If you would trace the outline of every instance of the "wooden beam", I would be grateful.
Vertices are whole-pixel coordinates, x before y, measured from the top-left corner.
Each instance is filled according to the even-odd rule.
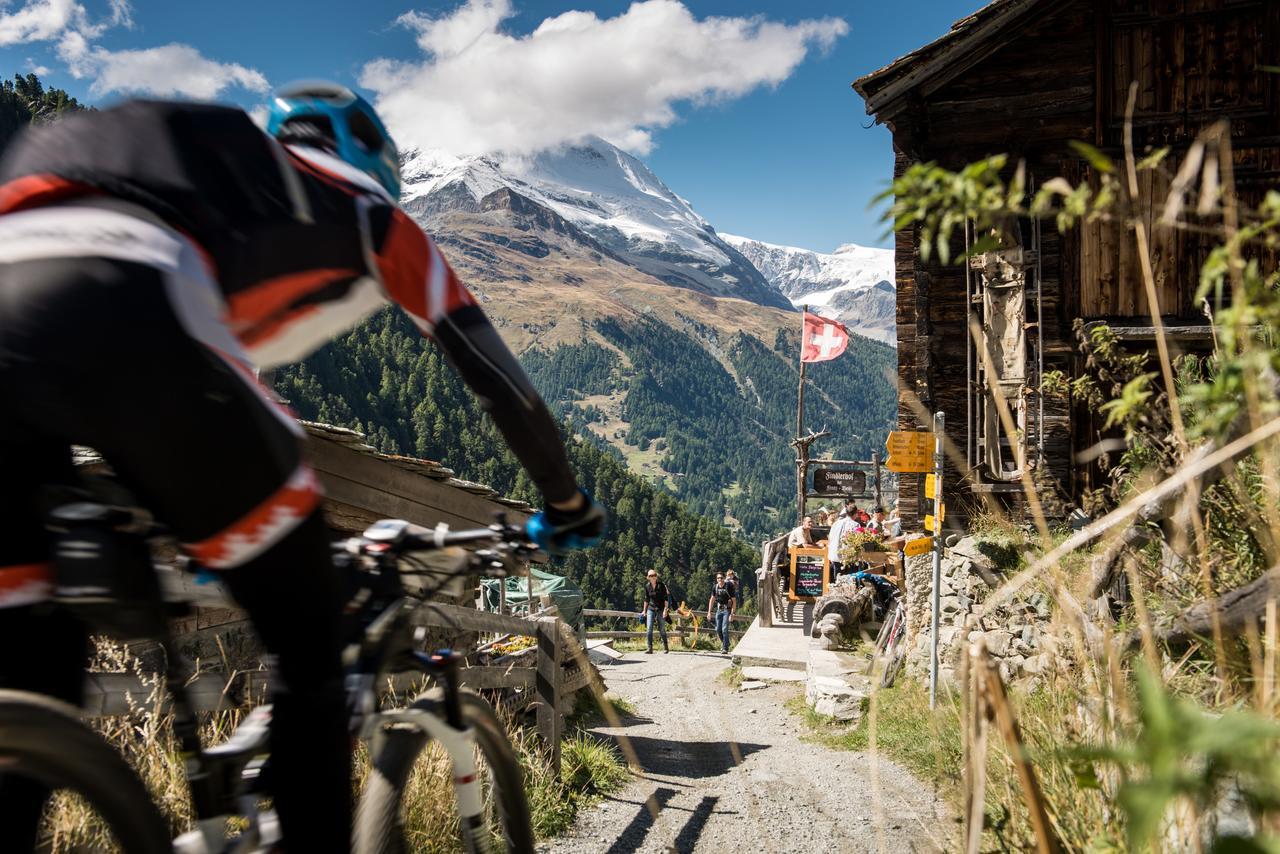
[[[314,438],[309,444],[309,458],[329,496],[337,501],[373,512],[380,518],[402,518],[420,525],[431,527],[442,521],[454,528],[484,527],[492,523],[497,512],[505,512],[517,525],[527,520],[528,514],[453,485],[401,469],[379,458],[362,453],[339,443]]]
[[[488,612],[466,607],[435,602],[423,602],[415,611],[411,619],[414,624],[492,633],[497,634],[508,634],[533,637],[537,635],[539,623],[513,616]]]
[[[536,689],[538,696],[537,721],[538,729],[548,753],[549,764],[553,774],[558,780],[560,772],[561,739],[563,728],[563,718],[560,713],[561,681],[563,676],[561,663],[563,650],[557,617],[540,617],[537,636],[538,656],[536,679]]]
[[[647,638],[647,631],[587,631],[586,635],[588,639],[609,638]],[[688,637],[694,634],[693,629],[685,629],[671,628],[667,630],[668,637]],[[715,637],[716,633],[713,627],[705,624],[706,628],[700,629],[699,633]],[[730,636],[743,636],[747,632],[730,629]],[[660,633],[655,629],[655,638]]]
[[[632,611],[601,609],[582,609],[581,613],[586,617],[614,617],[634,619],[638,619],[638,612]],[[755,617],[733,614],[730,621],[750,623]]]

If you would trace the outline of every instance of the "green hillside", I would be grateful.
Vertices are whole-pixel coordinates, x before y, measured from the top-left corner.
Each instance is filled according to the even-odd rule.
[[[434,346],[424,342],[400,311],[385,310],[302,363],[279,370],[274,385],[302,417],[361,429],[380,450],[443,460],[465,478],[485,482],[513,496],[538,503],[538,495],[489,420]],[[664,575],[677,598],[705,604],[715,570],[735,568],[753,588],[757,552],[715,521],[693,514],[674,498],[629,471],[616,453],[589,440],[569,439],[570,460],[583,485],[611,509],[614,527],[606,541],[592,550],[570,556],[560,566],[583,586],[592,607],[636,607],[645,571],[654,566]],[[554,376],[583,389],[600,388],[608,381],[600,372],[607,360],[584,361],[565,353],[537,356],[527,360],[544,385]]]
[[[655,452],[668,485],[692,510],[715,520],[727,515],[739,523],[745,536],[754,542],[792,524],[794,501],[793,451],[788,444],[795,431],[798,333],[779,333],[771,349],[749,334],[733,333],[716,342],[721,359],[696,342],[694,335],[709,341],[714,331],[693,327],[689,335],[654,320],[626,326],[610,320],[597,324],[596,331],[626,356],[627,368],[615,352],[598,344],[563,346],[548,354],[533,349],[523,358],[535,382],[560,415],[569,419],[580,431],[601,417],[593,406],[574,406],[574,401],[616,390],[622,394],[620,418],[627,423],[624,451]],[[839,360],[809,366],[810,387],[806,394],[806,424],[830,429],[833,435],[815,448],[841,458],[868,459],[882,444],[896,414],[896,391],[891,378],[896,370],[896,352],[882,344],[856,336]]]

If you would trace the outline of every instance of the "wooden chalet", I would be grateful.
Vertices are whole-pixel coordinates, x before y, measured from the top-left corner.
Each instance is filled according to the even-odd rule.
[[[1168,144],[1176,161],[1203,128],[1222,118],[1230,121],[1236,187],[1245,204],[1276,183],[1280,160],[1280,76],[1267,70],[1280,34],[1280,3],[1248,0],[997,0],[956,23],[946,35],[853,83],[871,115],[892,131],[897,175],[916,162],[933,161],[952,169],[1000,152],[1025,162],[1032,188],[1058,175],[1074,182],[1093,179],[1090,166],[1068,145],[1073,139],[1091,143],[1119,161],[1123,155],[1123,127],[1131,83],[1137,83],[1133,138],[1137,152]],[[1119,225],[1085,224],[1062,235],[1049,220],[1019,222],[1020,244],[949,266],[920,259],[915,228],[896,234],[899,429],[926,427],[918,412],[944,410],[948,434],[965,458],[965,469],[952,465],[948,473],[953,521],[984,492],[1016,506],[1025,467],[1064,498],[1058,512],[1098,483],[1103,473],[1076,459],[1100,439],[1100,416],[1038,393],[1041,377],[1051,369],[1078,377],[1085,369],[1073,332],[1074,319],[1109,322],[1132,347],[1154,349],[1154,331],[1134,241]],[[1158,227],[1152,231],[1152,261],[1161,317],[1181,349],[1209,346],[1211,328],[1195,297],[1199,270],[1214,238]],[[1171,181],[1163,172],[1145,172],[1139,199],[1130,201],[1149,224],[1158,217]],[[1003,436],[989,389],[993,381],[1003,389],[1020,427],[1013,447]],[[902,515],[912,521],[921,515],[921,488],[915,477],[902,477]],[[980,343],[968,333],[972,321],[983,330]]]

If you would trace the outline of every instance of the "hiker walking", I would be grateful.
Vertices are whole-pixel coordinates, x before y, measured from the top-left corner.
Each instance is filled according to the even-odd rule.
[[[655,623],[659,630],[664,648],[664,653],[670,653],[666,623],[668,614],[670,594],[665,583],[659,580],[656,570],[649,569],[643,595],[643,615],[645,620],[647,636],[647,645],[646,654],[653,654],[653,635]]]
[[[708,605],[707,618],[710,622],[714,618],[715,629],[722,642],[722,652],[727,655],[729,651],[729,631],[730,619],[735,610],[735,590],[734,585],[726,583],[723,573],[717,573],[716,580]]]

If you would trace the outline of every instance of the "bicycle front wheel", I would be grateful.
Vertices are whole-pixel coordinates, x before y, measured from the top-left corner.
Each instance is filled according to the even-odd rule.
[[[354,854],[402,854],[425,850],[449,850],[428,825],[441,819],[440,810],[431,811],[414,804],[412,819],[405,795],[411,787],[431,789],[428,783],[414,776],[449,774],[452,779],[448,757],[436,757],[437,767],[428,755],[428,735],[419,729],[397,724],[387,731],[385,744],[376,756],[357,812]],[[470,828],[454,814],[450,817],[466,851],[503,851],[515,854],[531,854],[534,849],[534,838],[521,769],[503,726],[487,701],[465,688],[460,693],[462,716],[475,733],[484,798],[483,822],[480,831],[473,836]],[[411,706],[443,718],[443,688],[435,688],[421,695]]]
[[[172,854],[172,841],[166,824],[140,779],[116,750],[80,721],[78,709],[44,695],[0,689],[0,770],[7,777],[29,780],[53,791],[65,790],[78,794],[110,833],[111,843],[94,839],[93,846],[114,844],[127,854]]]

